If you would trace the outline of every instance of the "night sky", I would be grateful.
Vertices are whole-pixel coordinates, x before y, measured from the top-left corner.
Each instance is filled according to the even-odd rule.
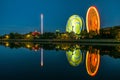
[[[44,31],[51,32],[55,32],[56,29],[58,29],[62,32],[64,32],[66,28],[65,27],[68,19],[71,15],[76,14],[83,17],[85,21],[87,9],[91,6],[93,5],[97,7],[100,15],[101,21],[101,27],[108,27],[113,26],[120,25],[120,0],[0,0],[0,34],[3,34],[13,32],[26,33],[32,31],[33,31],[36,29],[38,30],[40,26],[40,14],[43,13],[44,15]]]

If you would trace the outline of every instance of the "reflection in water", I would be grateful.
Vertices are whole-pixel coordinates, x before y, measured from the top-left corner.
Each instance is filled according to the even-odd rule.
[[[94,49],[89,49],[91,50],[87,51],[86,58],[86,67],[87,73],[91,76],[95,76],[98,71],[98,70],[100,63],[100,54],[99,53],[100,51],[96,49],[92,50]]]
[[[58,44],[42,44],[38,43],[26,42],[20,42],[22,43],[16,42],[12,43],[6,42],[0,42],[0,45],[4,45],[4,46],[12,48],[10,49],[15,48],[22,48],[20,47],[26,48],[30,50],[36,51],[40,51],[41,55],[41,61],[40,63],[41,67],[44,65],[43,60],[43,49],[46,50],[54,50],[59,51],[57,50],[62,50],[66,51],[66,56],[64,56],[68,58],[67,59],[70,65],[74,67],[79,66],[82,62],[85,63],[82,61],[87,61],[85,62],[86,66],[86,69],[87,73],[91,76],[95,76],[97,73],[99,68],[100,62],[100,55],[108,55],[114,58],[120,58],[120,45],[116,46],[91,46],[91,47],[83,45],[75,44],[66,44],[68,43],[60,44],[62,43]],[[82,51],[85,51],[86,52],[87,50],[86,56],[85,58],[85,53]]]
[[[41,66],[43,66],[43,48],[41,48]]]
[[[67,51],[66,50],[66,55],[69,63],[71,63],[69,64],[73,66],[77,66],[82,62],[83,58],[83,55],[80,49],[78,48],[76,48],[76,45],[74,48]]]
[[[89,49],[86,54],[86,61],[85,65],[86,63],[86,67],[87,73],[91,76],[95,76],[98,71],[100,63],[100,50],[99,49],[95,49],[91,47],[89,48],[87,49]],[[73,46],[69,48],[66,52],[66,54],[68,61],[72,67],[73,65],[74,67],[79,65],[83,60],[85,56],[82,56],[85,54],[81,52],[83,51],[80,50],[80,46],[79,48],[78,45],[77,46]]]
[[[37,51],[41,48],[38,46],[40,45],[36,44],[32,47],[32,50]]]
[[[116,49],[119,53],[120,51],[120,45],[118,46],[116,46]]]
[[[9,46],[9,42],[5,42],[5,46],[8,47]]]

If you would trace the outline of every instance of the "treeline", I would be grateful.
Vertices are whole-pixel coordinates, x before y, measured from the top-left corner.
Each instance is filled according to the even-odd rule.
[[[89,34],[86,30],[82,31],[81,32],[80,34],[76,34],[73,32],[68,33],[68,32],[63,33],[59,32],[46,32],[42,34],[39,33],[41,32],[30,32],[25,34],[21,34],[16,32],[17,33],[12,32],[8,34],[1,35],[0,38],[1,39],[113,39],[120,40],[120,26],[117,26],[113,27],[109,27],[100,29],[99,34],[95,31],[90,31]]]

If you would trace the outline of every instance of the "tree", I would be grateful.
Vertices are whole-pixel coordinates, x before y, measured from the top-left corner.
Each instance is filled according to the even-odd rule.
[[[82,31],[81,30],[80,36],[82,39],[85,38],[89,37],[88,36],[88,34],[86,30]]]
[[[89,38],[96,38],[94,37],[98,34],[97,33],[96,31],[90,31],[89,34]]]
[[[119,41],[120,41],[120,32],[119,32],[114,36],[116,36],[115,39]]]
[[[8,35],[10,35],[10,39],[14,39],[15,38],[15,34],[12,32]]]

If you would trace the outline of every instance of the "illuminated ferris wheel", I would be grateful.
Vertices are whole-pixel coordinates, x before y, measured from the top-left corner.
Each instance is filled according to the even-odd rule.
[[[100,25],[100,18],[99,13],[96,7],[94,6],[93,6],[89,7],[89,8],[86,15],[86,22],[87,32],[89,33],[91,31],[96,31],[99,35]]]
[[[69,32],[74,32],[76,34],[80,34],[84,27],[84,23],[83,18],[77,15],[72,15],[68,20],[66,27],[66,32],[71,33]]]

